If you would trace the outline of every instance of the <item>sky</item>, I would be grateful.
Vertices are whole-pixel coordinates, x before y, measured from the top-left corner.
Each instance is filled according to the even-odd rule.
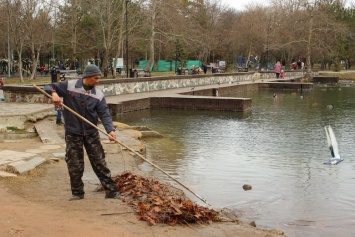
[[[272,1],[270,0],[223,0],[225,4],[230,6],[238,10],[245,10],[247,5],[252,4],[259,4],[265,6],[266,6]],[[347,5],[354,5],[355,7],[355,0],[347,0]]]
[[[225,3],[231,7],[232,7],[238,10],[245,10],[247,5],[252,4],[258,4],[266,6],[269,2],[269,0],[224,0]]]

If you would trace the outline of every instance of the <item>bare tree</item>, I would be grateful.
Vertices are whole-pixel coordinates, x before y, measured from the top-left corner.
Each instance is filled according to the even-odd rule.
[[[107,77],[108,73],[109,56],[112,56],[113,47],[117,45],[117,37],[121,35],[122,40],[122,27],[124,26],[119,24],[120,23],[122,24],[122,9],[125,1],[109,0],[101,0],[95,4],[91,5],[93,14],[97,17],[101,31],[101,35],[102,39],[101,41],[103,46],[103,60],[102,65],[104,77]]]
[[[47,43],[49,39],[48,32],[51,28],[50,20],[51,4],[48,4],[48,1],[44,0],[27,0],[22,2],[24,10],[24,25],[26,28],[26,33],[28,41],[27,43],[30,49],[31,53],[31,73],[30,80],[35,79],[36,75],[36,70],[38,63],[39,55],[42,49],[43,45]]]
[[[76,69],[77,54],[78,50],[79,34],[79,26],[83,19],[84,15],[87,10],[84,0],[69,0],[64,2],[66,3],[58,9],[61,11],[58,14],[58,27],[60,30],[57,35],[61,38],[62,43],[68,45],[70,49],[70,64],[70,69]]]
[[[150,18],[150,28],[149,47],[149,59],[147,64],[145,68],[146,71],[150,71],[152,65],[154,65],[155,51],[155,42],[156,28],[156,24],[159,7],[159,6],[161,3],[161,1],[159,0],[153,0],[151,1]]]
[[[13,29],[9,32],[11,39],[13,47],[16,52],[18,56],[18,64],[17,64],[20,76],[20,82],[24,82],[22,71],[22,54],[27,37],[26,34],[26,29],[24,19],[24,9],[21,0],[17,0],[13,1],[7,0],[7,16],[9,27],[9,29]],[[11,61],[11,58],[7,59]],[[12,70],[9,67],[8,70]]]
[[[119,56],[123,50],[122,51],[123,34],[124,24],[126,19],[125,18],[126,11],[129,9],[126,9],[128,1],[125,5],[124,2],[128,0],[121,0],[122,7],[121,8],[121,17],[119,18],[117,26],[119,29],[117,33],[116,51],[114,55],[115,60],[114,61],[112,67],[113,65],[113,78],[116,78],[117,74],[116,68],[117,64],[117,60],[119,57]],[[122,59],[123,57],[123,52],[122,54]],[[127,31],[126,34],[128,33]]]

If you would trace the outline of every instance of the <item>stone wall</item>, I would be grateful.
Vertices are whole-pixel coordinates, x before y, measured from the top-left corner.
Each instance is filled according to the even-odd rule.
[[[331,83],[329,84],[334,83],[338,83],[339,81],[339,77],[335,76],[314,76],[313,78],[313,82],[316,83],[326,84]]]
[[[97,87],[103,91],[106,96],[110,96],[134,93],[146,92],[170,89],[190,87],[208,85],[221,83],[220,84],[232,83],[246,81],[252,81],[254,73],[251,72],[247,73],[240,73],[204,75],[192,75],[182,76],[160,77],[140,78],[124,79],[102,79]],[[50,103],[50,101],[34,88],[31,86],[4,86],[4,96],[6,102],[19,102],[42,103]],[[44,85],[37,85],[40,87]]]
[[[99,84],[97,87],[103,91],[106,96],[110,96],[144,92],[181,88],[218,84],[237,84],[244,81],[254,81],[256,77],[263,79],[272,78],[276,75],[272,72],[269,71],[265,72],[261,72],[253,73],[255,72],[235,73],[226,73],[207,75],[192,75],[180,76],[139,78],[125,79],[101,79]],[[3,86],[5,102],[18,102],[41,103],[51,103],[51,101],[31,86]],[[286,73],[286,77],[299,77],[303,75],[303,71],[290,71]],[[44,85],[37,85],[40,87]]]
[[[300,70],[287,70],[289,71],[285,71],[285,78],[288,77],[303,77],[305,73],[304,71]],[[275,73],[272,71],[260,71],[261,79],[270,79],[275,78]]]
[[[134,93],[157,91],[161,90],[182,88],[200,86],[215,84],[224,84],[241,82],[246,81],[252,81],[254,73],[233,73],[231,74],[224,74],[202,75],[177,76],[169,77],[158,77],[142,78],[134,79],[100,80],[100,84],[98,86],[104,93],[106,96],[127,94]]]

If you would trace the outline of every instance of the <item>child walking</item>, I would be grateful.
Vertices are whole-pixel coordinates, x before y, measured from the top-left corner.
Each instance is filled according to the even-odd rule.
[[[285,74],[283,69],[282,71],[281,69],[280,75],[281,79],[284,79]]]
[[[63,121],[62,123],[62,118],[63,108],[62,104],[59,105],[55,104],[55,109],[57,112],[56,124],[59,125],[64,125]],[[62,101],[63,103],[63,98]]]

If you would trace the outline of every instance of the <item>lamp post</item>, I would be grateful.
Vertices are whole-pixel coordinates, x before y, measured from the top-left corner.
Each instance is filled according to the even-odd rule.
[[[316,1],[312,4],[313,3],[307,3],[306,6],[309,11],[310,9],[310,16],[308,34],[307,46],[306,59],[306,63],[307,69],[306,74],[306,78],[309,79],[312,77],[311,58],[311,45],[313,28],[314,20],[314,6],[316,5],[317,1],[318,0],[314,0]]]
[[[11,77],[11,57],[10,42],[10,17],[8,14],[8,24],[7,28],[8,27],[7,37],[8,39],[7,38],[8,43],[7,41],[8,45],[8,77]]]
[[[128,65],[128,2],[130,2],[130,0],[126,0],[125,3],[125,26],[126,36],[125,34],[126,40],[126,56],[125,54],[126,58],[126,77],[129,78]]]
[[[266,50],[266,65],[268,71],[269,69],[269,33],[271,29],[271,26],[269,26],[267,30],[267,35]]]
[[[55,64],[55,55],[54,42],[54,38],[52,35],[52,59],[53,67]]]
[[[271,20],[272,20],[270,16],[269,25],[267,30],[266,41],[266,70],[269,70],[269,41],[270,33],[272,29],[272,25],[270,24],[272,24]]]

